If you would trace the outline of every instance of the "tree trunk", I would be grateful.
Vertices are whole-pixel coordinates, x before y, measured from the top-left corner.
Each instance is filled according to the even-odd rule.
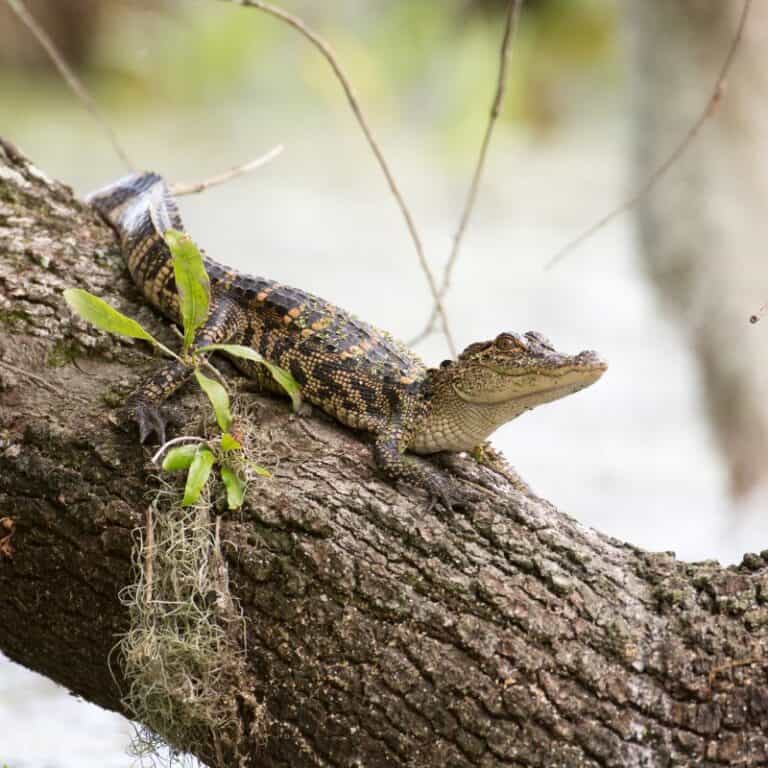
[[[584,528],[532,493],[467,459],[455,458],[452,471],[481,498],[464,512],[428,511],[420,491],[392,487],[376,476],[368,447],[359,436],[323,419],[292,417],[284,401],[257,397],[258,429],[275,470],[243,512],[223,518],[221,536],[230,582],[245,615],[247,651],[232,734],[214,734],[190,747],[209,764],[261,766],[543,766],[768,766],[768,555],[747,555],[739,568],[677,562],[671,553],[647,553]],[[123,269],[113,233],[63,185],[49,180],[5,142],[0,150],[0,505],[10,537],[0,547],[0,650],[105,708],[124,712],[122,659],[109,653],[130,622],[117,593],[135,579],[131,564],[134,529],[143,526],[152,479],[134,435],[117,427],[113,407],[152,363],[143,349],[108,338],[72,319],[61,298],[62,287],[81,286],[103,296],[170,341],[166,324],[143,305]],[[181,398],[183,415],[205,411],[201,396],[190,392]],[[257,723],[247,703],[256,700],[265,712]]]
[[[66,61],[77,68],[82,68],[87,64],[90,53],[96,45],[104,14],[110,10],[103,0],[25,0],[25,4],[31,14],[48,33]],[[53,66],[44,50],[4,1],[0,6],[0,63],[5,67],[13,67],[26,70],[49,69]]]
[[[766,329],[749,325],[748,318],[768,300],[768,275],[764,255],[768,231],[768,100],[768,49],[764,43],[768,25],[768,4],[755,1],[719,106],[665,180],[636,207],[641,253],[650,278],[667,309],[681,325],[696,355],[707,412],[717,443],[728,465],[731,491],[737,498],[768,484],[768,369],[765,365]],[[735,36],[743,3],[706,0],[625,0],[629,43],[635,159],[633,187],[638,187],[684,137],[712,95],[719,70]]]

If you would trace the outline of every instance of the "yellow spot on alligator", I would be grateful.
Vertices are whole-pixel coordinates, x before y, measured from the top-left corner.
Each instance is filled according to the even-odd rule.
[[[350,356],[359,355],[362,351],[360,347],[356,345],[353,345],[348,348],[348,352]]]
[[[306,328],[301,331],[302,338],[308,338],[308,337],[313,335],[313,331],[309,328]]]
[[[289,325],[292,322],[293,318],[288,314],[287,314],[283,316],[283,321],[285,325]]]
[[[302,310],[302,306],[298,306],[293,308],[289,310],[288,314],[291,318],[295,318],[299,316],[300,315]]]
[[[266,299],[270,292],[266,290],[259,292],[256,297],[258,301],[263,301]]]
[[[402,384],[410,384],[414,382],[416,380],[412,377],[406,376],[402,376],[399,381]]]
[[[320,331],[325,328],[332,322],[330,318],[326,317],[312,323],[312,330],[316,331]]]
[[[232,284],[237,276],[235,272],[230,270],[226,270],[224,274],[223,284],[222,289],[226,290],[231,287]]]

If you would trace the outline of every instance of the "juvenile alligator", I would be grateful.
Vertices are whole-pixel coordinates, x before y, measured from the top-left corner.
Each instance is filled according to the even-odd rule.
[[[421,454],[470,451],[481,445],[498,427],[533,407],[568,395],[594,383],[607,367],[594,352],[586,351],[573,356],[558,352],[544,336],[530,330],[527,334],[502,333],[493,340],[470,344],[455,361],[445,361],[438,369],[427,369],[420,359],[391,336],[312,294],[260,277],[245,275],[206,258],[204,263],[211,281],[211,307],[208,320],[197,336],[196,344],[235,343],[253,347],[267,360],[291,372],[306,399],[347,426],[373,433],[375,463],[391,480],[405,480],[426,490],[449,507],[455,499],[449,479],[429,464],[402,455],[406,450]],[[154,172],[130,175],[91,195],[89,200],[118,233],[130,273],[145,297],[176,324],[181,321],[170,252],[162,235],[170,228],[184,231],[180,215],[163,179]],[[154,432],[164,441],[165,428],[159,405],[191,375],[188,367],[172,361],[145,382],[129,400],[133,418],[138,422],[142,443]],[[234,363],[265,390],[283,392],[263,365],[238,359]]]

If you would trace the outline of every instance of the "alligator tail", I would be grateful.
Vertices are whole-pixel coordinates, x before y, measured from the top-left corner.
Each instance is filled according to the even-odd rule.
[[[152,223],[155,229],[161,234],[170,229],[183,230],[183,224],[176,204],[165,181],[159,174],[152,172],[142,172],[128,175],[99,190],[92,193],[86,197],[86,202],[92,205],[116,230],[122,239],[129,239],[134,232],[145,230],[147,224]]]

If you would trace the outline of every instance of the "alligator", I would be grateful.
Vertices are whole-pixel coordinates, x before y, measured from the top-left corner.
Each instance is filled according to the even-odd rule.
[[[472,343],[454,360],[446,360],[437,368],[429,368],[410,350],[387,333],[316,296],[266,278],[247,275],[204,257],[204,265],[210,280],[211,297],[209,317],[194,341],[199,350],[209,344],[229,343],[250,346],[270,362],[289,371],[300,386],[303,398],[350,428],[372,433],[375,463],[391,481],[405,481],[426,490],[432,502],[440,502],[449,508],[461,500],[453,482],[432,464],[403,454],[407,451],[418,454],[476,451],[498,427],[533,408],[583,389],[599,379],[607,366],[593,350],[570,355],[559,352],[543,335],[533,331],[522,334],[503,332],[492,340]],[[171,254],[163,235],[169,229],[184,231],[179,211],[163,178],[154,172],[131,174],[88,196],[88,201],[116,231],[132,278],[147,300],[174,323],[181,322]],[[165,364],[137,389],[126,404],[132,419],[137,422],[142,443],[155,433],[162,443],[165,439],[165,421],[159,406],[192,375],[190,369],[178,360]],[[236,358],[232,362],[264,391],[284,392],[262,364]]]

